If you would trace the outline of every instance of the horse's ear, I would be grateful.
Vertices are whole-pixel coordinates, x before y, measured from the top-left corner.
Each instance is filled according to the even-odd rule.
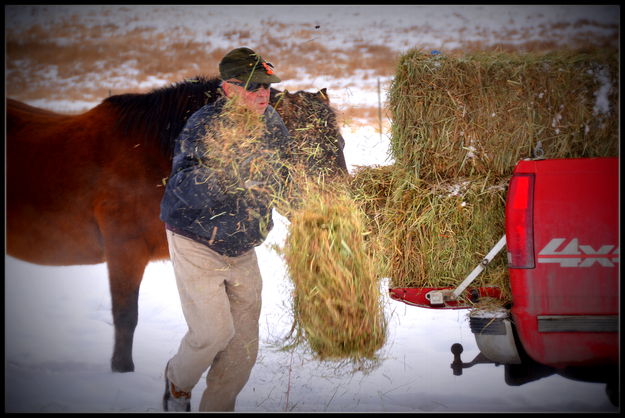
[[[328,89],[324,88],[320,90],[319,90],[317,94],[318,95],[322,98],[322,100],[326,102],[327,103],[329,103],[329,98],[327,94],[327,90]]]

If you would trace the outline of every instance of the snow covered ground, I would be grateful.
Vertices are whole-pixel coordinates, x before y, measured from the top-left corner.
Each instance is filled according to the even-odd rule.
[[[504,367],[481,363],[463,371],[463,376],[454,376],[450,367],[453,357],[450,350],[453,343],[463,344],[463,362],[472,361],[479,353],[464,310],[443,311],[418,308],[387,300],[386,307],[389,320],[387,344],[380,351],[380,364],[369,371],[353,371],[351,366],[314,361],[302,348],[292,351],[280,351],[281,341],[290,328],[289,285],[282,261],[266,244],[257,249],[264,282],[259,359],[237,402],[237,411],[271,412],[290,411],[376,412],[527,411],[616,411],[605,394],[605,385],[569,380],[555,375],[518,387],[507,386],[504,381]],[[105,265],[50,268],[28,264],[7,256],[5,294],[5,410],[13,412],[160,412],[164,364],[175,352],[186,330],[170,263],[152,263],[147,269],[141,289],[139,320],[134,343],[135,373],[118,374],[110,371],[109,359],[112,351],[113,331]],[[280,243],[286,230],[285,222],[279,222],[268,241]],[[204,386],[203,378],[193,391],[192,408],[196,411]]]
[[[553,375],[515,388],[504,383],[504,367],[480,363],[464,370],[462,376],[454,376],[450,367],[453,358],[450,349],[455,342],[463,345],[462,361],[471,362],[479,353],[464,310],[445,311],[416,308],[386,299],[385,304],[389,321],[389,334],[378,364],[369,370],[354,370],[348,365],[315,361],[302,347],[292,351],[280,351],[281,341],[291,326],[290,286],[283,262],[270,245],[283,243],[288,221],[277,215],[275,227],[266,243],[257,249],[264,281],[260,355],[248,383],[238,398],[237,411],[264,412],[297,411],[359,412],[544,411],[563,412],[616,411],[605,394],[605,384],[576,381]],[[134,340],[135,373],[116,374],[110,371],[113,331],[106,265],[55,267],[38,266],[5,256],[5,412],[160,412],[165,362],[174,354],[186,330],[170,263],[160,262],[149,264],[141,287],[139,321]],[[601,31],[609,24],[621,24],[618,6],[400,6],[388,7],[274,6],[259,8],[224,6],[128,6],[122,12],[129,22],[115,30],[152,26],[216,46],[220,42],[218,34],[236,27],[250,27],[250,21],[272,20],[278,37],[281,22],[323,25],[327,44],[347,45],[356,39],[365,42],[382,39],[399,51],[413,47],[453,49],[469,41],[489,42],[505,31],[514,42],[516,33],[541,37],[549,23],[566,22],[570,25],[557,25],[559,36],[574,36],[590,29]],[[376,132],[376,126],[343,126],[349,167],[387,163],[388,134]],[[328,87],[337,94],[338,106],[378,105],[374,77],[353,85],[312,74],[295,81],[304,88]],[[67,7],[46,6],[46,12],[36,9],[5,8],[7,29],[60,22],[69,15]],[[119,6],[71,6],[83,23],[103,24],[118,20]],[[56,109],[72,105],[42,98],[28,102]],[[192,408],[196,410],[204,385],[203,379],[193,391]],[[207,21],[211,22],[212,34],[192,30]],[[60,77],[52,71],[32,82],[43,82]],[[140,88],[134,83],[131,71],[124,82],[127,89]],[[417,37],[405,28],[424,27]],[[224,48],[240,46],[223,41]],[[165,84],[157,78],[154,86]]]

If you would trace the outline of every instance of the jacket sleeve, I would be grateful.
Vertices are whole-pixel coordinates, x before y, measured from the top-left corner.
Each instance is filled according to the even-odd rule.
[[[168,189],[190,209],[201,209],[223,200],[225,196],[223,191],[217,182],[212,181],[214,173],[204,162],[203,157],[206,153],[206,149],[202,140],[207,131],[207,127],[210,122],[210,115],[205,112],[199,112],[189,119],[187,124],[179,136],[172,164],[172,175],[168,182]]]

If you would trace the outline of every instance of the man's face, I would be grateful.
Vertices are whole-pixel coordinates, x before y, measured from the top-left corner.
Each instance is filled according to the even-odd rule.
[[[258,83],[248,83],[248,89],[245,88],[245,83],[235,79],[231,79],[224,83],[223,87],[227,97],[238,96],[243,104],[252,110],[260,114],[263,114],[269,103],[270,91],[269,84],[256,85]]]

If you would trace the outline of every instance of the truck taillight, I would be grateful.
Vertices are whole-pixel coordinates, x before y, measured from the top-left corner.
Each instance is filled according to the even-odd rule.
[[[534,174],[524,173],[513,174],[510,183],[507,198],[505,215],[506,231],[506,241],[508,256],[508,268],[535,268],[534,251],[533,220],[533,204],[534,186],[535,178]]]

